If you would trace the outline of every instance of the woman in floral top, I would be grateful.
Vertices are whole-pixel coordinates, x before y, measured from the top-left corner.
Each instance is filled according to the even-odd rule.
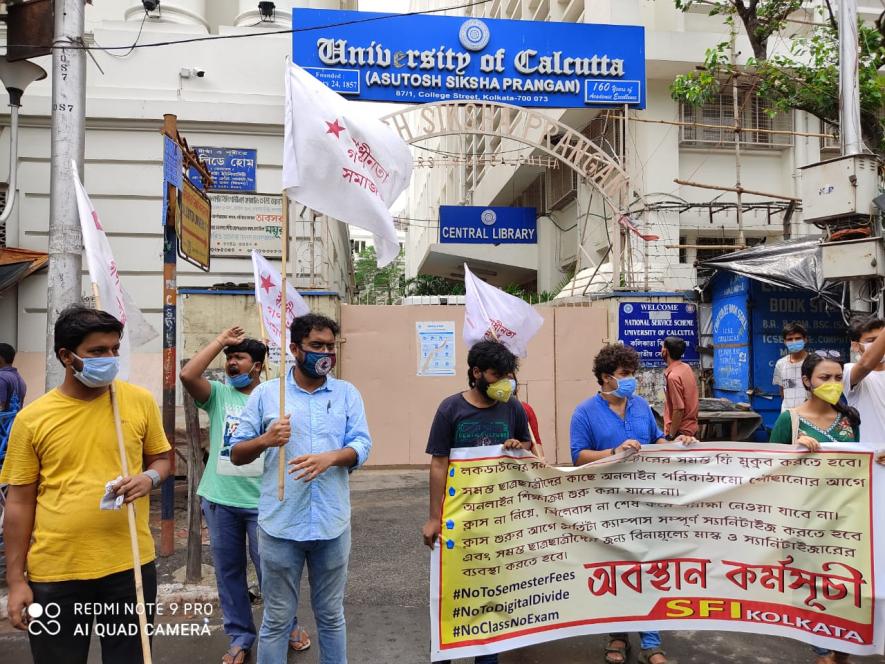
[[[819,451],[820,443],[847,442],[859,442],[860,417],[857,410],[849,406],[841,399],[843,388],[843,370],[841,362],[833,358],[812,353],[804,360],[801,371],[802,380],[812,396],[794,410],[799,420],[798,437],[793,441],[792,417],[789,410],[781,413],[771,433],[770,442],[788,444],[797,443],[813,451]]]
[[[812,396],[798,407],[783,412],[776,422],[770,437],[770,443],[798,444],[813,452],[819,451],[821,443],[858,442],[860,419],[858,411],[841,401],[843,386],[843,367],[840,361],[832,357],[811,353],[804,360],[801,370],[802,381]],[[812,646],[817,657],[816,664],[845,664],[850,661],[848,654]],[[798,433],[794,441],[791,410],[798,416]]]

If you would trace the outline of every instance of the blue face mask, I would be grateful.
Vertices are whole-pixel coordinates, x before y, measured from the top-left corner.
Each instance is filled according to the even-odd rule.
[[[237,389],[241,389],[250,385],[252,381],[251,371],[255,368],[254,363],[252,369],[246,373],[242,373],[232,376],[226,376],[226,380],[227,384]]]
[[[805,340],[799,340],[797,341],[790,341],[785,343],[787,349],[789,353],[797,353],[802,351],[805,347]]]
[[[335,352],[330,353],[302,350],[305,354],[305,358],[303,362],[299,362],[299,366],[305,374],[312,378],[322,378],[329,374],[335,366],[337,357]]]
[[[112,383],[116,376],[119,370],[119,357],[113,356],[111,357],[81,358],[72,352],[72,355],[83,362],[83,367],[81,371],[74,371],[74,377],[87,387],[92,388],[97,388],[106,387]]]
[[[636,378],[631,376],[632,377],[616,378],[618,387],[613,391],[604,394],[611,394],[618,397],[625,398],[629,398],[635,393],[637,386],[637,382]]]

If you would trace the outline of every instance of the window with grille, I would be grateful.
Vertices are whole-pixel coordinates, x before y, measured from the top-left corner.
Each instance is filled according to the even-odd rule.
[[[555,210],[563,208],[569,203],[577,197],[577,187],[578,179],[577,174],[572,168],[566,167],[555,169],[546,169],[545,176],[546,210]]]
[[[688,123],[698,123],[693,125],[682,125],[681,130],[681,144],[688,147],[711,146],[730,147],[734,142],[734,114],[731,90],[723,90],[709,102],[700,106],[681,104],[682,121]],[[772,115],[773,107],[771,103],[750,90],[738,90],[741,125],[741,145],[763,149],[783,149],[792,145],[792,138],[790,134],[767,133],[769,131],[792,131],[792,116],[788,113],[777,112]]]
[[[838,126],[827,122],[821,121],[821,133],[826,134],[826,137],[821,139],[821,152],[837,153],[841,152],[841,144]]]
[[[607,154],[616,159],[620,159],[622,154],[623,122],[622,113],[618,111],[604,111],[590,122],[581,133],[595,143]]]
[[[513,205],[516,207],[530,207],[535,208],[539,216],[545,214],[546,210],[544,198],[544,189],[543,185],[544,181],[544,176],[539,175],[519,196],[514,199]]]

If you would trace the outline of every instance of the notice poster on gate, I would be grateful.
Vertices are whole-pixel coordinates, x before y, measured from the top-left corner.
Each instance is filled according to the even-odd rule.
[[[673,444],[651,446],[629,457],[615,456],[577,469],[546,466],[527,452],[491,447],[454,449],[451,454],[442,515],[441,541],[431,556],[431,659],[435,661],[498,652],[562,638],[599,633],[662,630],[725,630],[782,636],[843,652],[862,655],[882,653],[885,642],[885,598],[882,593],[885,552],[879,540],[884,529],[882,496],[885,468],[875,463],[873,449],[861,444],[826,445],[816,455],[777,444],[703,443],[689,449]]]

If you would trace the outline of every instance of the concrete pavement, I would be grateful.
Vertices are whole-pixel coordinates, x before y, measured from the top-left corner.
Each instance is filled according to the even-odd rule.
[[[346,604],[350,664],[422,664],[428,661],[429,634],[428,593],[429,552],[421,543],[419,530],[427,514],[426,471],[366,470],[353,474],[353,546]],[[812,663],[815,659],[808,646],[792,640],[745,633],[683,632],[663,633],[664,645],[672,661],[681,664],[735,663],[739,664]],[[220,627],[216,599],[213,616],[209,620],[210,636],[166,637],[155,639],[154,660],[157,664],[217,664],[228,643]],[[603,635],[558,641],[500,655],[501,664],[600,664],[606,639]],[[0,628],[0,664],[24,664],[31,661],[25,636]],[[316,637],[305,579],[299,616],[304,626]],[[307,653],[290,653],[289,664],[318,664],[318,651],[315,644]],[[884,656],[851,658],[858,664],[885,664]],[[98,645],[94,642],[90,662],[100,662]],[[187,618],[185,622],[202,624],[202,618]],[[256,621],[260,620],[260,607],[255,608]],[[638,638],[634,636],[634,648],[638,650]]]

